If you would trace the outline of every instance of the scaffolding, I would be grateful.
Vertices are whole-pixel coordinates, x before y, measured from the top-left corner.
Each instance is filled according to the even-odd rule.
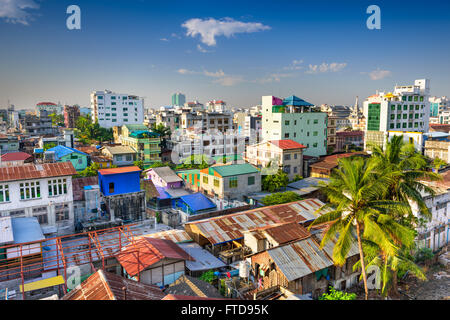
[[[64,279],[63,287],[65,293],[67,291],[67,268],[86,265],[90,267],[91,274],[96,271],[94,263],[100,264],[102,269],[106,268],[106,260],[112,258],[122,250],[122,248],[130,244],[135,245],[135,235],[131,229],[137,224],[131,224],[102,230],[44,239],[43,240],[17,244],[11,244],[0,247],[0,283],[7,281],[20,279],[22,289],[26,280],[33,279],[40,277],[45,278],[45,274],[56,273],[56,276],[62,275]],[[23,299],[26,301],[25,290],[21,290]]]

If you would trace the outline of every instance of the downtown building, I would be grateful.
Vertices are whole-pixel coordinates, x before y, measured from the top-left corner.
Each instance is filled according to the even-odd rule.
[[[423,141],[423,134],[427,132],[429,127],[430,107],[429,97],[430,89],[430,80],[427,79],[415,80],[414,85],[404,86],[395,86],[394,92],[379,92],[367,98],[364,102],[363,112],[366,119],[365,136],[364,142],[366,150],[368,142],[384,146],[386,139],[396,135],[403,135],[406,141],[414,144],[415,148],[420,152],[422,151]]]
[[[95,91],[91,93],[91,114],[93,122],[97,121],[101,127],[108,128],[130,124],[142,124],[144,121],[144,99],[134,95],[124,94],[120,94],[107,90],[103,91]]]
[[[184,94],[177,92],[179,93],[174,93],[171,98],[172,102],[172,106],[184,106],[184,105],[186,102],[186,96]]]
[[[272,96],[262,96],[262,137],[264,141],[289,139],[306,146],[304,153],[307,156],[319,157],[327,154],[327,112],[316,111],[314,105],[295,96],[291,96],[283,100]]]

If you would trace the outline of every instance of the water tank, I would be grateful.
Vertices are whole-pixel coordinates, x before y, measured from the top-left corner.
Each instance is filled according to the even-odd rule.
[[[245,261],[240,261],[239,266],[239,276],[242,278],[248,278],[249,276],[250,266],[248,262],[244,260]]]

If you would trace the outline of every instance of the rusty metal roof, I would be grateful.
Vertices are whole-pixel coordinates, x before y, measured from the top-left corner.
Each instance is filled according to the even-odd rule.
[[[134,276],[156,263],[166,258],[182,260],[193,260],[193,258],[171,240],[167,240],[161,239],[144,237],[144,238],[137,240],[134,245],[130,244],[124,248],[121,252],[116,255],[117,259],[130,276]]]
[[[311,235],[307,230],[296,222],[282,224],[281,225],[267,228],[263,231],[271,237],[278,243],[281,244],[287,243],[292,241],[304,239],[310,237]]]
[[[63,297],[62,300],[160,300],[166,295],[158,287],[151,285],[145,284],[110,273],[99,270],[92,275],[79,286]],[[122,288],[126,288],[125,292]]]
[[[20,166],[10,167],[4,167],[0,168],[0,182],[23,180],[46,178],[50,177],[65,176],[73,175],[78,174],[70,161],[67,162],[50,163],[40,164],[25,164]]]
[[[173,229],[172,230],[168,230],[149,234],[142,235],[134,238],[137,239],[135,240],[140,239],[146,237],[170,240],[176,243],[180,243],[189,242],[193,240],[185,230]]]
[[[325,204],[317,199],[308,199],[290,203],[259,208],[234,214],[187,223],[185,225],[195,225],[200,230],[201,234],[205,237],[214,245],[221,243],[239,239],[243,237],[242,232],[253,229],[279,223],[296,222],[304,222],[313,220],[320,215],[316,211]]]
[[[312,238],[308,238],[294,243],[268,250],[267,252],[277,266],[287,279],[289,282],[303,277],[312,273],[323,269],[332,266],[333,262],[330,256],[324,251],[320,250],[319,243]]]

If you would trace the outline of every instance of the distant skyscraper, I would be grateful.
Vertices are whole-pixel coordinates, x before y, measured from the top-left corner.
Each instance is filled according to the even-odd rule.
[[[184,105],[186,102],[186,98],[184,94],[180,93],[176,93],[172,95],[172,105],[175,106],[184,106]]]

